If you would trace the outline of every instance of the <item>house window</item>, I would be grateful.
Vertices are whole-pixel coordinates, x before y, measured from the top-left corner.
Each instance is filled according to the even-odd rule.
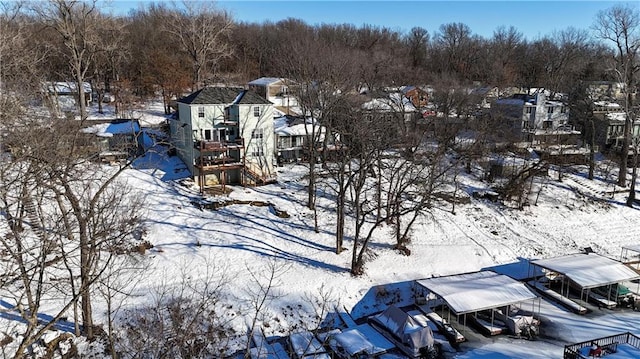
[[[548,107],[547,109],[547,113],[552,114],[554,112],[554,108],[552,107]]]
[[[264,151],[262,145],[253,145],[252,147],[252,151],[251,153],[252,157],[259,157],[264,156]]]
[[[204,129],[204,139],[207,140],[211,140],[212,138],[212,131],[210,129],[206,129],[205,131]]]
[[[563,114],[567,112],[567,108],[566,106],[562,106],[561,109],[561,113],[563,113]]]
[[[526,107],[525,112],[526,114],[530,114],[533,113],[533,107]]]
[[[262,139],[263,137],[263,129],[259,128],[261,129],[256,129],[252,130],[251,138],[254,139]]]
[[[254,106],[253,109],[254,117],[259,117],[260,115],[260,107],[258,106]]]
[[[203,118],[205,117],[205,113],[204,106],[199,106],[198,109],[198,116],[199,118]]]
[[[543,129],[551,129],[552,127],[553,122],[551,121],[544,121],[543,124]]]

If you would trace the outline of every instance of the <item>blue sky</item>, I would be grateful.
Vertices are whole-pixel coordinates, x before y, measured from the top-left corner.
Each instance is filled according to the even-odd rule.
[[[331,24],[352,24],[358,27],[365,24],[387,27],[404,33],[416,25],[425,28],[433,35],[442,24],[454,22],[466,23],[474,33],[487,38],[492,36],[493,31],[500,26],[514,26],[529,39],[533,40],[571,26],[582,29],[587,29],[591,26],[598,11],[608,8],[619,2],[613,1],[452,1],[382,1],[360,0],[356,1],[256,0],[225,0],[216,2],[218,7],[230,11],[236,21],[261,23],[267,21],[275,22],[288,18],[299,18],[311,25],[326,23]],[[113,0],[110,5],[117,13],[125,13],[129,10],[150,1],[125,1]],[[638,2],[629,4],[638,8]]]

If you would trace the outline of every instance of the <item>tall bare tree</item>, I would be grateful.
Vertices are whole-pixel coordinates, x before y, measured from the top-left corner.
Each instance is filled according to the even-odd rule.
[[[615,48],[615,55],[611,64],[611,69],[615,74],[615,78],[624,83],[626,118],[624,128],[624,134],[620,157],[620,167],[617,185],[626,186],[629,152],[631,141],[632,113],[634,98],[634,94],[638,81],[638,73],[640,69],[640,10],[629,5],[616,5],[598,13],[593,27],[598,37],[610,43]]]
[[[230,14],[214,7],[211,2],[199,1],[183,1],[181,9],[174,9],[169,20],[165,25],[168,32],[179,40],[182,50],[189,56],[193,67],[192,90],[197,90],[203,86],[203,76],[211,76],[220,61],[231,56],[233,52],[229,39],[234,23]]]
[[[35,9],[38,16],[47,26],[55,31],[60,38],[63,46],[59,50],[61,57],[65,59],[69,70],[68,74],[73,79],[78,95],[77,99],[80,118],[84,120],[87,116],[87,105],[83,85],[88,77],[90,69],[95,59],[99,42],[99,28],[102,18],[96,6],[97,0],[88,1],[70,0],[52,0],[45,3],[37,3]]]
[[[13,298],[17,310],[28,326],[22,337],[18,354],[23,356],[24,350],[36,341],[72,308],[77,335],[84,334],[91,339],[95,333],[92,306],[94,284],[117,253],[126,253],[133,239],[132,235],[140,221],[141,201],[117,178],[124,168],[107,168],[88,160],[95,150],[83,138],[81,122],[74,119],[50,121],[46,118],[31,117],[24,111],[13,116],[13,122],[2,128],[11,150],[11,156],[4,158],[0,178],[2,190],[0,198],[5,218],[11,229],[1,242],[2,250],[13,254],[2,264],[11,269],[2,288],[4,298]],[[58,311],[45,321],[40,318],[41,307],[51,296],[64,300]],[[82,327],[76,310],[78,302],[82,316]]]

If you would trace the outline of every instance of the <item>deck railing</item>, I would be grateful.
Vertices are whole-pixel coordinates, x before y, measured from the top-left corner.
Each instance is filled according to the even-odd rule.
[[[226,141],[198,140],[194,141],[194,146],[196,149],[207,150],[223,150],[229,148],[239,148],[244,146],[244,141],[242,137],[236,139],[233,141]]]
[[[640,337],[628,332],[619,334],[586,341],[565,346],[564,351],[564,359],[577,359],[581,358],[588,359],[591,357],[580,354],[580,349],[587,347],[591,347],[594,343],[605,351],[615,351],[618,345],[625,344],[635,347],[640,351]]]

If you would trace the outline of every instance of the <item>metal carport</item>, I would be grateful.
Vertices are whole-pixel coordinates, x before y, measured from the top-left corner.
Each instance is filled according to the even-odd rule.
[[[457,317],[461,315],[475,313],[521,303],[532,300],[532,308],[531,313],[535,312],[535,302],[538,301],[538,315],[541,299],[524,284],[505,275],[489,271],[481,271],[472,273],[417,280],[416,284],[426,289],[432,294],[444,301],[449,308]],[[492,312],[492,327],[493,325],[493,310]],[[466,316],[464,324],[466,327]]]

